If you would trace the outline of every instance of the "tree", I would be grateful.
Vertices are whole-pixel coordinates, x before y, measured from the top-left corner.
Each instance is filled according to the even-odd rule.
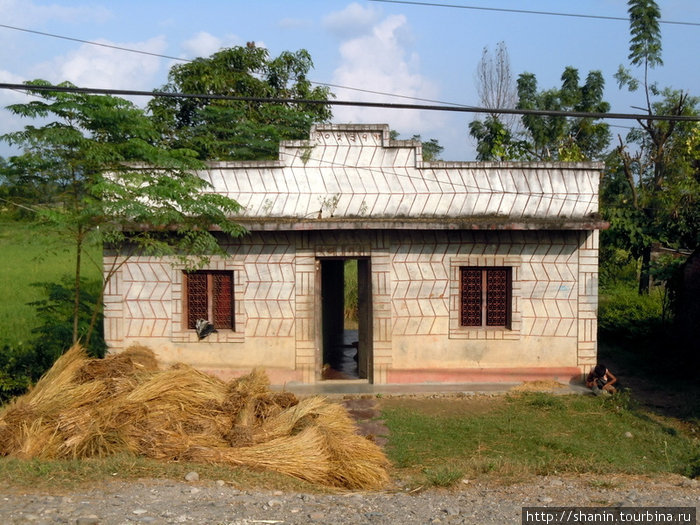
[[[490,53],[488,47],[484,47],[475,78],[481,106],[490,109],[515,108],[518,101],[518,97],[516,85],[511,73],[509,56],[505,42],[501,41],[496,46],[495,56]],[[517,115],[505,115],[496,112],[487,114],[483,122],[477,118],[469,124],[469,133],[477,142],[477,160],[483,161],[494,160],[507,160],[519,157],[522,152],[518,151],[519,143],[514,139],[519,121]]]
[[[49,123],[36,127],[27,124],[24,130],[6,134],[1,138],[23,148],[23,154],[9,158],[7,172],[14,176],[29,177],[39,185],[51,185],[57,189],[51,202],[33,207],[42,224],[55,229],[68,241],[75,253],[76,261],[73,283],[73,343],[83,336],[88,342],[99,313],[96,308],[86,333],[80,333],[81,285],[81,263],[87,243],[95,242],[119,248],[128,256],[140,254],[177,257],[192,267],[209,254],[223,253],[210,229],[214,225],[225,234],[237,236],[244,230],[230,219],[240,208],[236,202],[223,196],[207,192],[208,186],[194,171],[203,167],[192,151],[161,146],[159,132],[143,111],[124,99],[78,93],[31,90],[32,85],[50,85],[41,80],[27,83],[28,90],[42,100],[9,106],[11,112],[22,117],[49,119]],[[118,267],[104,268],[105,284]],[[98,304],[102,303],[103,285]]]
[[[619,184],[615,179],[624,181],[626,200],[612,199],[609,211],[612,231],[633,231],[638,234],[630,238],[628,245],[634,256],[641,258],[638,293],[648,293],[651,284],[652,264],[652,245],[656,243],[693,249],[698,243],[697,205],[698,201],[697,168],[693,166],[692,152],[687,147],[697,126],[692,123],[638,119],[639,127],[634,129],[624,138],[618,137],[617,153],[619,160],[616,171],[609,172],[607,184]],[[660,11],[654,0],[629,0],[630,32],[630,53],[628,57],[631,65],[643,68],[642,83],[621,65],[615,76],[620,87],[635,93],[641,85],[645,102],[644,110],[648,116],[661,115],[696,115],[698,111],[698,99],[680,91],[669,88],[661,89],[649,79],[649,70],[663,64],[661,56]]]
[[[607,124],[591,118],[576,118],[561,116],[548,116],[525,114],[521,117],[522,131],[513,133],[497,119],[490,115],[483,123],[476,121],[470,125],[470,134],[477,139],[477,154],[479,160],[544,160],[577,161],[600,158],[609,143],[610,138]],[[517,79],[518,102],[516,108],[558,111],[596,112],[603,113],[609,111],[609,104],[603,100],[604,80],[600,71],[593,71],[589,73],[584,84],[580,86],[578,69],[567,67],[561,77],[562,87],[539,91],[536,76],[531,73],[522,73]]]
[[[600,158],[610,140],[608,124],[589,118],[569,118],[561,116],[525,115],[521,118],[525,131],[525,139],[529,146],[531,158],[540,159],[548,159],[570,161]],[[606,113],[609,109],[609,104],[603,100],[604,80],[600,71],[590,71],[583,86],[579,84],[579,71],[569,65],[561,76],[562,85],[560,89],[550,89],[538,93],[536,75],[529,73],[522,73],[517,80],[519,100],[517,107],[521,109],[542,109],[547,110]]]
[[[445,148],[440,145],[438,140],[433,138],[426,141],[422,141],[420,134],[414,134],[411,139],[415,141],[420,141],[422,145],[422,157],[424,161],[428,162],[441,160],[440,158],[441,154],[444,149]]]
[[[303,103],[273,103],[258,101],[216,100],[200,98],[155,98],[148,106],[159,129],[171,147],[195,150],[201,159],[238,160],[277,158],[279,140],[307,139],[311,125],[330,120],[331,112],[328,105]],[[327,101],[331,93],[327,87],[313,87],[307,76],[313,64],[308,51],[284,52],[275,58],[270,58],[267,49],[251,44],[224,49],[207,58],[199,58],[191,62],[173,66],[169,73],[168,82],[160,91],[176,93],[217,95],[260,98],[278,98]]]
[[[501,41],[496,46],[495,57],[490,52],[488,47],[484,47],[481,59],[477,67],[476,80],[480,102],[482,107],[493,109],[514,108],[518,100],[518,95],[515,81],[511,73],[509,56],[505,42]],[[497,113],[491,113],[488,117],[501,123],[512,134],[518,123],[517,115],[504,115]]]

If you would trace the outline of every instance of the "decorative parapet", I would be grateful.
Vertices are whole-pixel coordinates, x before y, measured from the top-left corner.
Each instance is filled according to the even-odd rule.
[[[309,140],[282,142],[278,161],[215,162],[202,175],[212,186],[214,191],[235,199],[245,208],[240,219],[261,222],[283,219],[307,222],[321,220],[365,219],[372,221],[391,219],[423,220],[448,219],[459,222],[469,218],[498,218],[498,222],[581,221],[595,219],[598,211],[598,182],[603,163],[523,163],[427,162],[422,160],[421,144],[416,141],[394,141],[389,139],[389,127],[385,125],[325,125],[312,128]]]

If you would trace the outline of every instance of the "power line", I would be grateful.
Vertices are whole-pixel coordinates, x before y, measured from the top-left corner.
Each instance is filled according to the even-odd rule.
[[[123,51],[141,54],[161,58],[165,58],[180,61],[191,62],[192,60],[145,51],[92,41],[85,40],[61,35],[7,25],[5,24],[0,24],[0,27],[28,33],[71,41],[97,46]]]
[[[337,100],[298,99],[288,98],[233,96],[227,95],[178,93],[174,92],[97,88],[83,88],[72,86],[34,85],[10,83],[0,83],[0,89],[48,92],[60,92],[69,93],[178,98],[209,100],[219,100],[279,104],[298,104],[366,107],[386,109],[401,109],[431,111],[440,111],[474,113],[488,113],[582,118],[631,120],[644,121],[680,121],[696,122],[700,121],[700,115],[659,115],[565,111],[507,108],[487,108],[481,107],[373,102]]]
[[[96,46],[127,52],[140,54],[158,58],[163,58],[188,63],[194,62],[196,60],[181,57],[177,57],[120,46],[93,41],[51,33],[28,29],[4,24],[0,24],[0,28],[2,28],[65,40]],[[366,89],[309,80],[311,84],[349,90],[366,93],[387,96],[412,100],[450,105],[461,105],[457,103],[415,97]]]
[[[600,15],[590,15],[573,13],[569,13],[515,9],[474,6],[428,2],[405,0],[368,0],[375,2],[422,6],[451,8],[497,12],[503,12],[521,14],[529,14],[568,17],[623,21],[629,21],[629,17],[620,17]],[[696,26],[700,26],[698,22],[673,21],[667,20],[659,20],[658,23],[681,25]]]

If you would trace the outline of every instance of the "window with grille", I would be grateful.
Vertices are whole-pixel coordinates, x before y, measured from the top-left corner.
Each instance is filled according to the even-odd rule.
[[[460,325],[472,327],[501,327],[508,328],[510,324],[511,310],[511,269],[500,267],[460,267]]]
[[[234,320],[234,292],[233,271],[226,271],[202,270],[203,271],[186,272],[184,277],[185,287],[186,311],[187,329],[195,329],[197,319],[204,319],[212,322],[216,329],[235,329]]]

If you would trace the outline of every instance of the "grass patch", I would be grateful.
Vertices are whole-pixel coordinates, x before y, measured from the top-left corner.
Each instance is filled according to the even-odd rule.
[[[57,234],[44,229],[39,229],[29,223],[5,220],[0,222],[0,295],[3,299],[0,303],[0,326],[5,327],[0,334],[0,346],[7,344],[14,346],[23,343],[27,343],[32,337],[32,330],[40,324],[34,308],[27,303],[44,298],[43,290],[30,284],[40,282],[60,282],[63,276],[74,274],[75,254],[68,251],[68,247],[63,243]],[[91,262],[85,261],[82,271],[84,276],[89,279],[101,279],[100,269],[96,268]],[[101,258],[101,250],[97,247],[90,247],[90,255],[98,262]]]
[[[423,469],[423,473],[429,485],[436,487],[449,487],[454,485],[460,481],[464,477],[464,473],[461,469],[450,466],[438,466],[440,467],[428,468]]]
[[[421,485],[434,484],[431,480],[446,465],[468,477],[492,475],[507,479],[525,476],[570,473],[606,473],[649,474],[665,472],[685,474],[687,466],[698,446],[697,439],[689,436],[671,419],[650,418],[645,412],[632,406],[625,396],[606,398],[576,395],[556,395],[538,392],[485,398],[480,403],[488,405],[488,409],[466,410],[461,414],[455,411],[453,406],[448,414],[438,415],[440,408],[435,406],[430,410],[416,410],[409,400],[396,399],[383,401],[384,415],[390,434],[387,452],[395,467],[395,475]],[[441,400],[434,400],[433,405],[439,405]]]
[[[64,490],[69,490],[86,485],[93,485],[105,480],[114,480],[129,481],[140,479],[168,479],[183,480],[185,475],[192,470],[198,472],[201,480],[222,480],[233,486],[252,489],[315,492],[330,490],[282,474],[266,471],[259,471],[247,468],[235,468],[219,465],[184,462],[166,462],[125,454],[120,454],[104,458],[75,460],[27,460],[5,457],[0,458],[0,479],[4,479],[8,486],[20,489],[32,488],[56,491],[57,486]]]

